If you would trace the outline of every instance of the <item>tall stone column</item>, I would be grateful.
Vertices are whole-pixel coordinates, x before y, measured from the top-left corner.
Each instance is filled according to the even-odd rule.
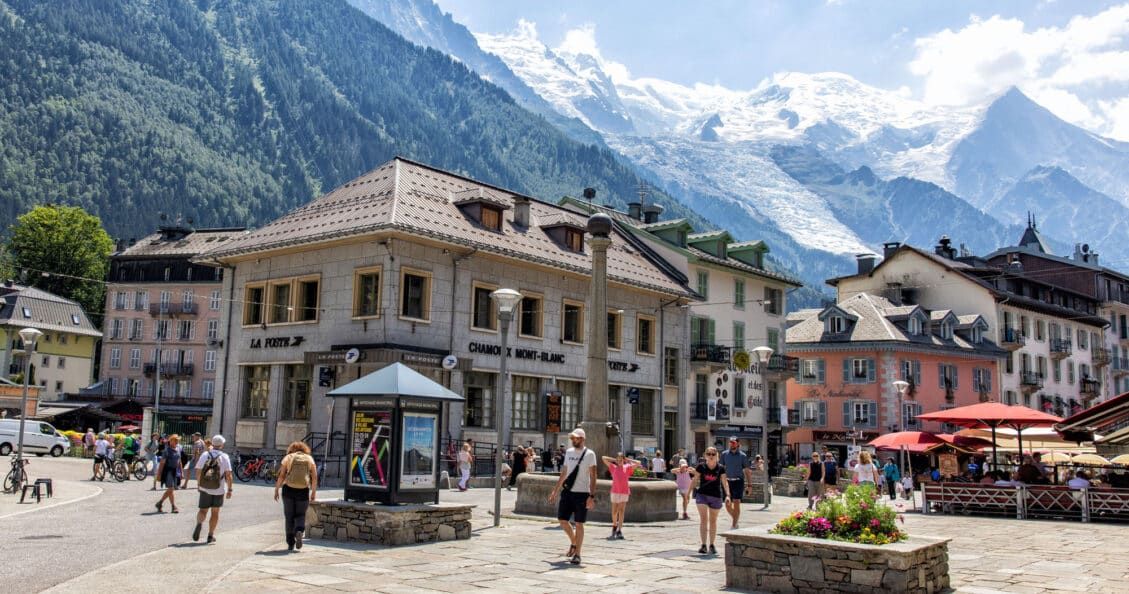
[[[591,301],[589,318],[588,357],[586,389],[581,426],[586,434],[586,446],[599,456],[611,454],[606,428],[609,419],[608,402],[607,322],[607,250],[611,243],[612,220],[606,215],[597,212],[588,219],[588,231],[591,236],[587,243],[592,254]]]

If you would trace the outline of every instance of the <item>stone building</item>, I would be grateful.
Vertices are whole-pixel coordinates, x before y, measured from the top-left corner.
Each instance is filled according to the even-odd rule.
[[[452,405],[444,438],[496,443],[494,405],[496,392],[506,387],[498,375],[501,357],[499,323],[490,293],[499,288],[516,289],[524,295],[511,326],[509,358],[512,443],[555,447],[579,421],[585,389],[587,346],[595,339],[609,340],[609,391],[618,411],[630,388],[638,389],[639,403],[630,408],[633,447],[657,446],[662,427],[662,383],[665,346],[681,348],[687,331],[684,305],[695,296],[686,283],[642,243],[617,229],[608,254],[608,312],[589,311],[590,256],[585,247],[585,218],[570,210],[410,161],[395,159],[270,223],[199,257],[199,262],[225,267],[223,293],[234,297],[223,312],[231,328],[214,411],[214,428],[235,438],[235,447],[280,449],[312,432],[345,429],[345,411],[335,411],[325,392],[390,363],[400,361],[465,396],[465,404]],[[608,315],[609,337],[587,336],[589,315]]]

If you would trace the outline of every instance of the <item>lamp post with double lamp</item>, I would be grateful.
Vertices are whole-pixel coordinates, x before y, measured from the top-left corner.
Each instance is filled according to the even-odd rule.
[[[507,412],[509,400],[507,392],[509,385],[507,368],[508,356],[508,333],[514,310],[523,296],[516,290],[505,288],[490,293],[496,305],[501,336],[500,353],[500,387],[496,389],[495,402],[495,423],[497,427],[498,440],[495,457],[494,527],[500,526],[502,478],[502,469],[504,462],[504,449],[508,441],[509,425]]]
[[[907,381],[901,380],[897,380],[891,383],[896,390],[898,395],[897,399],[898,429],[899,432],[904,431],[904,397],[910,385]],[[904,446],[899,448],[899,467],[904,473],[905,459],[905,453]]]
[[[23,455],[25,424],[29,396],[30,374],[31,358],[37,342],[44,333],[34,328],[24,328],[18,332],[24,346],[25,357],[24,366],[24,384],[22,397],[17,452],[17,459],[21,469],[24,459]]]
[[[767,366],[770,359],[774,352],[773,348],[766,346],[760,346],[752,349],[753,354],[758,364],[758,367],[761,385],[761,406],[762,410],[766,410],[768,405]],[[757,452],[763,458],[767,458],[766,444],[767,435],[763,435],[758,444]],[[765,413],[765,421],[767,421],[767,413]]]

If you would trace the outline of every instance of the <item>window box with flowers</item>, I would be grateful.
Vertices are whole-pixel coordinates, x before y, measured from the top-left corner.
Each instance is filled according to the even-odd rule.
[[[842,494],[832,493],[822,498],[813,510],[796,512],[780,521],[776,526],[735,530],[722,534],[726,539],[726,585],[734,588],[772,592],[821,591],[884,592],[935,592],[949,588],[948,540],[908,535],[897,526],[902,519],[896,511],[882,502],[873,486],[851,486]]]

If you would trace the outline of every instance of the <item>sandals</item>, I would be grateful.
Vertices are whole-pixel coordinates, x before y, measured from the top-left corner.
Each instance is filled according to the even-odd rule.
[[[570,562],[571,564],[576,565],[580,565],[581,563],[581,558],[579,554],[578,554],[571,556]]]
[[[568,557],[572,557],[576,555],[576,549],[575,545],[570,545],[570,547],[567,552],[565,556]]]
[[[174,507],[173,507],[171,511],[171,513],[175,514],[179,513],[179,512],[178,508]]]
[[[163,513],[163,508],[162,503],[159,503],[155,504],[155,507],[158,512],[159,513]]]

